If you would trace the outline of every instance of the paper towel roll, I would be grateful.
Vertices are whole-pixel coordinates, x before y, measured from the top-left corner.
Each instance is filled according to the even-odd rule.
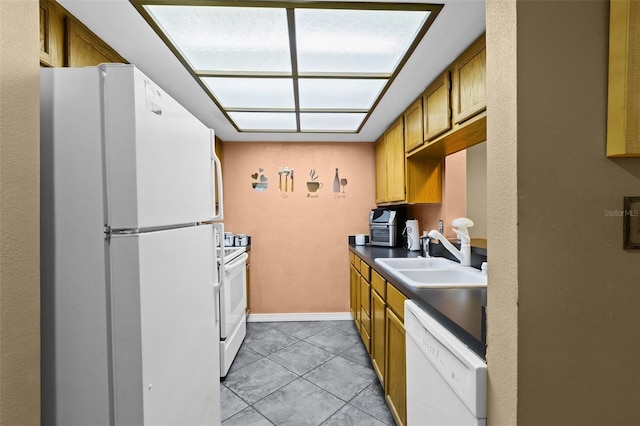
[[[406,225],[405,232],[407,241],[406,244],[407,249],[412,251],[416,251],[420,250],[419,227],[418,220],[407,220]]]

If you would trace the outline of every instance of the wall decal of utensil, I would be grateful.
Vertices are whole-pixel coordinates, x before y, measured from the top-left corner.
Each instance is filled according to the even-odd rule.
[[[291,192],[294,192],[294,170],[292,167],[290,171],[291,185]]]
[[[283,169],[283,173],[285,176],[285,192],[288,192],[288,179],[290,172],[290,168],[285,166]]]
[[[289,168],[287,165],[282,167],[278,167],[279,183],[279,192],[293,192],[294,190],[294,174],[293,168]],[[289,191],[289,187],[288,182],[291,177],[291,190]],[[284,176],[284,189],[283,186],[283,174]]]

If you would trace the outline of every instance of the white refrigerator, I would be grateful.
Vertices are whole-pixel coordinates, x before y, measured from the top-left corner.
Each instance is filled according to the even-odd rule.
[[[214,153],[214,133],[132,65],[106,64],[98,67],[41,69],[41,245],[42,425],[214,425],[220,423],[218,289],[214,227],[209,222],[223,219],[220,164]]]

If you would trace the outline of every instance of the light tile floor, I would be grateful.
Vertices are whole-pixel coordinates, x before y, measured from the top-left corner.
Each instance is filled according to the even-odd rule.
[[[325,426],[368,425],[396,425],[385,401],[384,395],[365,348],[352,321],[319,321],[313,322],[247,323],[247,335],[227,376],[221,382],[221,400],[222,426],[270,425],[321,425]]]

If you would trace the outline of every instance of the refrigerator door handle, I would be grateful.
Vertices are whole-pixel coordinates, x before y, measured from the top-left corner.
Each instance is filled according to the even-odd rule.
[[[222,285],[224,270],[224,264],[218,269],[218,273],[216,275],[216,282],[212,284],[214,295],[215,317],[215,323],[217,327],[220,322],[220,290]],[[220,253],[224,253],[224,225],[221,223],[215,223],[211,225],[213,225],[214,233],[218,233],[219,237],[220,245]],[[216,259],[216,265],[223,260],[221,259]]]
[[[216,155],[215,150],[215,135],[213,129],[210,129],[211,141],[211,153],[212,165],[215,171],[213,186],[215,192],[217,188],[216,199],[213,200],[214,207],[212,220],[216,221],[223,220],[223,189],[221,167],[221,163]]]

